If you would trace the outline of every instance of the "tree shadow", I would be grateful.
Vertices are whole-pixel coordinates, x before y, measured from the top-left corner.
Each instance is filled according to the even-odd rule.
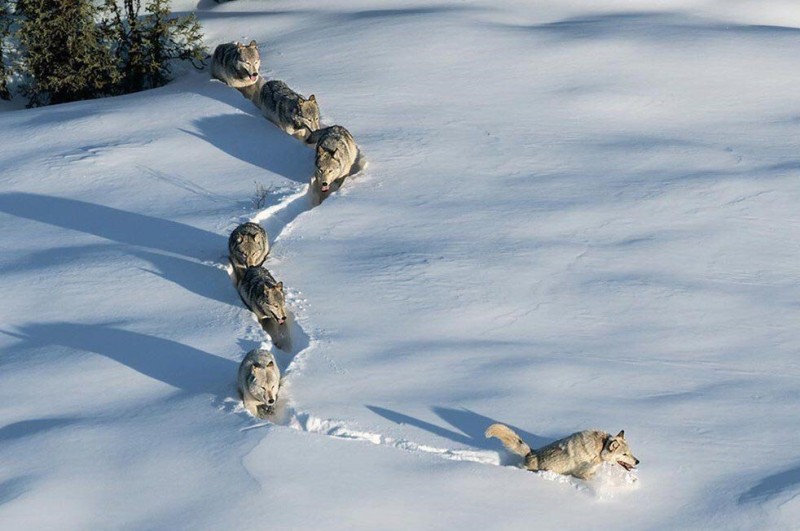
[[[462,4],[454,4],[450,5],[413,7],[373,9],[353,11],[337,13],[336,18],[343,18],[349,21],[359,21],[364,22],[376,19],[386,18],[409,17],[417,17],[431,15],[441,15],[462,12],[470,12],[483,11],[487,8]]]
[[[144,375],[191,394],[211,394],[221,398],[232,396],[238,366],[235,362],[171,340],[121,329],[105,324],[83,324],[63,322],[41,324],[35,323],[19,327],[19,333],[8,333],[24,342],[19,348],[32,348],[58,345],[103,355]]]
[[[39,270],[53,267],[77,264],[89,260],[102,260],[110,253],[118,251],[121,246],[108,242],[83,245],[56,247],[42,249],[19,255],[8,260],[4,265],[0,266],[0,273],[29,273]]]
[[[199,0],[196,5],[196,11],[200,14],[201,18],[238,18],[242,17],[249,18],[262,16],[292,15],[306,13],[309,11],[297,10],[276,9],[268,11],[223,11],[214,9],[222,4],[226,4],[234,0]],[[193,11],[173,11],[173,14],[183,16],[194,14],[198,14]]]
[[[553,22],[525,25],[514,23],[487,23],[491,25],[569,41],[582,40],[597,40],[623,38],[632,40],[663,41],[674,40],[677,34],[687,39],[699,39],[717,36],[722,33],[727,34],[738,34],[754,37],[800,37],[800,28],[785,26],[724,23],[710,19],[673,12],[628,11],[628,12],[602,13],[588,16],[572,17]]]
[[[223,271],[214,267],[175,256],[138,249],[131,249],[131,254],[149,262],[153,265],[154,269],[142,268],[142,270],[174,283],[191,292],[206,298],[230,305],[239,306],[235,288],[231,289],[230,277]]]
[[[766,477],[742,494],[738,500],[740,504],[769,499],[791,490],[800,488],[800,465]]]
[[[0,442],[8,442],[27,437],[36,434],[72,424],[78,422],[79,418],[75,417],[52,417],[48,418],[33,419],[21,421],[6,425],[0,428]]]
[[[26,492],[30,490],[33,480],[32,476],[18,476],[4,481],[0,482],[0,505],[3,505],[21,496]]]
[[[106,242],[105,243],[51,248],[32,252],[12,259],[0,267],[0,273],[30,273],[34,271],[63,266],[106,262],[111,255],[124,254],[135,256],[150,263],[139,268],[145,272],[162,278],[200,296],[226,304],[238,305],[235,290],[231,290],[231,282],[226,272],[217,267],[171,254],[165,254],[132,247]]]
[[[64,228],[83,232],[125,244],[154,248],[200,259],[204,258],[204,251],[226,249],[226,239],[219,235],[194,227],[166,219],[154,217],[78,200],[30,193],[12,192],[0,194],[0,212]]]
[[[487,450],[501,449],[502,445],[497,441],[485,437],[484,433],[487,428],[498,421],[465,408],[455,409],[435,406],[431,407],[431,411],[457,431],[439,426],[401,413],[380,407],[367,405],[368,409],[374,413],[398,424],[405,424],[413,426],[460,444],[471,447]],[[550,443],[554,440],[525,431],[513,425],[507,424],[528,444],[533,448],[538,448]]]

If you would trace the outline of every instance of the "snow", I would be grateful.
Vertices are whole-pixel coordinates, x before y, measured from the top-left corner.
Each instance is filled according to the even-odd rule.
[[[209,44],[256,38],[262,51],[262,72],[318,99],[324,122],[344,125],[353,133],[370,165],[314,210],[306,192],[314,152],[270,124],[240,94],[201,73],[185,72],[167,87],[139,94],[30,110],[5,103],[0,116],[0,505],[1,529],[597,529],[796,529],[800,516],[798,311],[800,102],[797,98],[800,12],[793,2],[773,0],[383,2],[299,0],[215,2],[179,0],[174,9],[198,12]],[[226,239],[232,228],[246,220],[260,221],[274,243],[267,266],[287,287],[292,346],[274,350],[285,377],[281,412],[270,423],[248,416],[236,398],[235,369],[247,350],[273,342],[243,307],[228,275]],[[592,482],[526,471],[483,432],[493,422],[507,423],[535,448],[581,429],[623,430],[641,464],[635,474],[606,466]],[[263,210],[250,204],[256,181],[272,189]]]

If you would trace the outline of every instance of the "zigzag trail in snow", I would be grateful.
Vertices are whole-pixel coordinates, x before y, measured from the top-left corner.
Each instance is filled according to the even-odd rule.
[[[421,445],[405,439],[396,439],[377,433],[354,430],[348,427],[342,422],[318,418],[308,413],[291,410],[285,425],[297,430],[312,433],[320,434],[339,439],[361,441],[376,445],[387,446],[410,452],[432,454],[448,460],[473,462],[485,464],[500,465],[498,453],[494,452],[467,450],[455,450]]]
[[[499,454],[495,452],[468,450],[456,450],[423,445],[404,439],[396,439],[382,434],[351,429],[343,422],[330,419],[323,419],[306,412],[297,411],[287,399],[282,397],[284,403],[271,421],[252,425],[242,429],[247,430],[268,426],[282,426],[297,430],[326,436],[338,439],[360,441],[372,444],[392,447],[408,452],[432,454],[448,460],[473,462],[485,464],[500,465]],[[261,224],[272,241],[271,245],[279,241],[282,235],[292,224],[299,215],[313,207],[311,203],[310,186],[306,184],[294,189],[277,202],[249,217],[243,216],[235,220],[236,224],[249,221]],[[299,368],[306,352],[315,342],[292,315],[289,324],[291,346],[287,349],[279,349],[290,355],[289,363],[282,363],[281,371],[289,385],[291,374]],[[276,344],[268,331],[264,330],[265,346]],[[361,166],[354,173],[361,173],[366,166],[362,159]],[[227,271],[233,280],[232,267],[228,264]],[[293,296],[295,292],[290,286],[289,296]],[[237,411],[245,409],[236,406]]]
[[[243,216],[235,219],[233,224],[236,225],[248,221],[260,224],[267,233],[271,247],[279,240],[282,233],[289,228],[298,216],[311,208],[309,196],[309,185],[305,184],[297,187],[293,187],[276,203],[258,212],[251,217]],[[294,313],[289,311],[287,324],[283,327],[270,329],[263,327],[265,338],[262,348],[270,348],[274,345],[289,356],[288,363],[283,356],[278,359],[282,375],[289,374],[293,370],[297,356],[310,346],[310,338],[303,328],[297,323]],[[288,331],[287,343],[279,345],[273,336],[275,331]],[[228,263],[226,270],[235,287],[235,279],[232,266]],[[297,300],[297,293],[289,288],[287,292],[287,300]],[[269,255],[265,267],[269,266]],[[251,313],[252,318],[257,321],[256,317]]]
[[[503,466],[498,452],[481,450],[457,450],[420,444],[406,439],[390,437],[384,434],[351,428],[343,421],[321,418],[307,412],[297,410],[285,394],[279,401],[278,412],[267,422],[258,422],[241,430],[245,431],[265,427],[273,428],[282,427],[341,440],[354,441],[393,448],[410,453],[425,454],[452,461],[470,462],[488,465]],[[613,499],[617,494],[636,489],[639,485],[637,476],[616,466],[605,464],[594,479],[588,482],[546,471],[534,473],[543,479],[568,485],[585,494],[601,499]],[[274,235],[273,242],[277,242],[299,215],[312,208],[308,184],[290,190],[281,200],[249,217],[239,217],[238,223],[249,221],[260,223],[270,235]],[[290,361],[280,369],[286,379],[285,387],[289,387],[291,383],[291,374],[300,368],[307,352],[317,343],[291,314],[290,322],[291,348],[283,351],[290,355]],[[266,347],[273,342],[269,333],[264,329]],[[237,399],[234,410],[247,414]],[[231,276],[233,270],[228,265]],[[295,294],[291,289],[289,295]]]
[[[385,446],[412,453],[433,455],[446,460],[477,463],[498,466],[502,465],[499,452],[474,450],[458,450],[419,444],[406,439],[396,439],[383,434],[354,429],[342,421],[319,418],[307,412],[297,410],[285,395],[279,399],[277,411],[269,422],[259,422],[241,430],[245,431],[263,427],[283,427],[342,440],[356,441],[381,446]],[[249,217],[240,217],[237,224],[245,221],[258,222],[272,239],[271,245],[279,241],[282,235],[302,213],[320,205],[313,202],[309,183],[292,190],[274,204]],[[601,499],[613,498],[617,492],[638,487],[637,477],[614,466],[603,466],[593,481],[586,482],[546,471],[535,473],[544,479],[566,484]],[[290,311],[288,326],[289,336],[288,349],[285,344],[278,348],[289,355],[288,364],[278,359],[282,374],[286,379],[283,388],[290,386],[292,373],[300,368],[303,360],[315,342],[295,318],[294,313]],[[358,164],[349,178],[366,170],[366,162],[360,153]],[[277,346],[268,329],[264,328],[265,341],[263,347]],[[286,297],[292,300],[296,293],[290,286]],[[234,411],[246,412],[238,400]],[[233,280],[233,270],[229,264],[228,272]]]

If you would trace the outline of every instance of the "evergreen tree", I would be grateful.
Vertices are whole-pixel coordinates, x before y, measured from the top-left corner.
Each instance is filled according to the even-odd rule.
[[[0,0],[0,99],[9,100],[11,96],[8,86],[9,76],[9,69],[5,63],[7,56],[6,49],[8,36],[11,24],[11,14],[9,5],[7,0]]]
[[[105,0],[106,19],[103,25],[105,36],[115,43],[114,50],[123,76],[121,86],[123,92],[132,92],[164,85],[170,80],[173,60],[187,60],[199,68],[203,63],[206,53],[202,40],[201,28],[195,16],[175,17],[171,13],[168,0],[150,0],[145,7],[145,14],[141,15],[141,0]]]
[[[142,0],[0,0],[0,98],[9,99],[8,81],[12,73],[19,80],[20,92],[28,98],[30,106],[66,102],[132,92],[165,85],[171,78],[174,61],[187,61],[202,69],[207,53],[203,45],[200,25],[194,15],[178,17],[171,13],[168,0],[144,0],[144,7]]]
[[[21,17],[18,33],[19,42],[24,49],[24,69],[29,79],[22,91],[29,99],[29,104],[33,106],[49,103],[60,103],[103,96],[112,92],[119,78],[112,55],[104,42],[96,22],[99,11],[91,0],[18,0],[16,12]]]

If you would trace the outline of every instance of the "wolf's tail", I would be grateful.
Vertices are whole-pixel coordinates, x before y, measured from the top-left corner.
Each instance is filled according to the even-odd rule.
[[[485,435],[487,438],[494,437],[498,438],[508,451],[526,458],[532,454],[531,448],[512,430],[508,426],[497,423],[492,425],[486,430]]]

